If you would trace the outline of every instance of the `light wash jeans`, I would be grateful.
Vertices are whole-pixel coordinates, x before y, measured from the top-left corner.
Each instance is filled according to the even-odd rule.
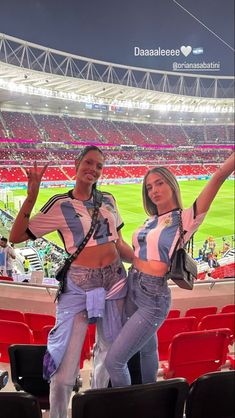
[[[101,268],[94,269],[78,266],[73,266],[69,269],[65,291],[60,298],[57,307],[57,322],[55,327],[49,335],[48,343],[49,357],[49,365],[59,364],[58,368],[49,367],[47,362],[44,366],[48,374],[48,366],[51,373],[50,384],[50,418],[67,418],[68,406],[75,380],[79,373],[80,358],[82,349],[88,326],[88,320],[87,299],[86,292],[100,286],[104,286],[105,291],[111,287],[111,291],[117,286],[121,280],[125,280],[122,287],[105,300],[103,316],[97,318],[97,338],[94,362],[94,370],[92,386],[94,388],[108,387],[109,376],[104,365],[104,360],[108,349],[120,331],[123,324],[123,311],[124,301],[127,290],[125,270],[120,260],[116,260],[111,265]],[[95,309],[97,304],[98,300],[93,300]]]
[[[141,361],[142,383],[152,383],[156,381],[156,376],[158,368],[157,339],[156,332],[166,317],[169,311],[171,302],[171,293],[165,277],[157,277],[140,272],[132,267],[129,271],[128,278],[129,289],[126,307],[127,321],[121,331],[117,338],[111,346],[106,357],[105,364],[110,376],[113,387],[120,387],[130,385],[131,381],[127,365],[128,360],[137,352],[140,351],[141,357]]]

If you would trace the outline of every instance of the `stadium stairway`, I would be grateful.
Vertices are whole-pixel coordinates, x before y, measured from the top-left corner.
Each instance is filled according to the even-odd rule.
[[[20,249],[20,253],[24,258],[26,255],[30,262],[31,270],[35,271],[42,271],[43,269],[42,264],[38,255],[34,248],[25,247]]]
[[[232,248],[228,250],[223,256],[223,258],[229,258],[229,257],[234,260],[235,256],[235,248]]]

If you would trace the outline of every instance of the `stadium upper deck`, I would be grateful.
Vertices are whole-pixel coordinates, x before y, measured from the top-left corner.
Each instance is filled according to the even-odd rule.
[[[207,163],[216,163],[227,154],[227,149],[233,146],[234,134],[232,114],[234,109],[233,91],[234,77],[215,77],[198,74],[192,74],[169,72],[132,67],[89,59],[44,47],[2,34],[0,34],[0,133],[1,146],[0,164],[11,165],[26,164],[35,159],[41,162],[50,159],[54,165],[70,165],[74,158],[74,151],[87,143],[97,143],[106,148],[109,164],[121,163],[150,164],[157,161],[163,163],[178,164],[182,162]],[[174,151],[180,146],[180,154]],[[151,149],[158,149],[157,154],[152,152]]]
[[[71,113],[85,110],[110,111],[120,115],[128,113],[131,118],[152,117],[158,112],[163,112],[204,113],[232,114],[234,107],[234,77],[219,77],[189,73],[167,72],[137,67],[130,67],[91,59],[55,50],[6,35],[0,33],[0,78],[1,100],[2,104],[22,105],[30,99],[31,106],[41,107],[40,98],[47,99],[48,107],[64,109],[69,104]],[[142,113],[137,116],[137,109]]]

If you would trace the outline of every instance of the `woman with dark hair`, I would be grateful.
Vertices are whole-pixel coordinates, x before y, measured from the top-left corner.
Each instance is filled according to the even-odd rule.
[[[97,320],[98,343],[96,355],[105,351],[107,347],[117,336],[122,326],[122,318],[123,304],[127,289],[126,274],[121,259],[132,263],[134,252],[123,240],[120,231],[123,226],[114,198],[111,194],[103,192],[102,199],[94,232],[83,249],[72,263],[68,272],[64,286],[64,291],[60,296],[57,304],[56,325],[50,333],[48,339],[47,352],[44,361],[44,375],[50,382],[50,418],[65,418],[72,389],[79,370],[79,364],[81,352],[89,321]],[[84,239],[91,226],[92,218],[97,202],[96,183],[101,175],[104,163],[104,156],[101,150],[94,146],[88,146],[81,153],[76,162],[76,184],[74,189],[62,194],[58,194],[52,197],[35,216],[30,216],[38,195],[40,183],[47,166],[39,170],[35,162],[34,167],[27,170],[28,180],[28,195],[15,221],[10,236],[11,241],[17,243],[31,239],[35,239],[53,231],[58,231],[68,254],[73,254]],[[95,387],[105,386],[107,382],[102,381],[103,377],[95,381]],[[102,368],[102,364],[99,359],[96,369]]]
[[[141,354],[141,363],[142,383],[155,383],[158,366],[157,343],[156,333],[169,312],[171,301],[170,289],[167,283],[167,274],[171,261],[171,257],[179,241],[179,229],[180,219],[182,220],[185,242],[187,242],[202,222],[213,200],[224,181],[234,171],[234,154],[232,154],[214,174],[190,208],[183,210],[179,185],[175,177],[167,168],[157,167],[148,171],[144,178],[143,185],[143,203],[145,210],[149,217],[145,223],[133,235],[133,246],[135,254],[133,265],[129,271],[129,287],[127,309],[128,319],[117,338],[110,348],[105,361],[106,367],[110,375],[112,386],[125,386],[130,384],[130,376],[127,366],[127,361],[139,350]]]

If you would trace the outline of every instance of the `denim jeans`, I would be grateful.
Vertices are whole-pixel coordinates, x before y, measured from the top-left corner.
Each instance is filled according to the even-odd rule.
[[[56,325],[49,335],[47,348],[49,355],[45,356],[44,361],[44,373],[46,377],[50,379],[50,418],[67,418],[67,413],[68,405],[75,380],[79,372],[79,366],[81,353],[88,325],[89,313],[94,304],[92,312],[101,305],[103,306],[102,314],[97,319],[97,337],[94,362],[94,369],[92,387],[95,388],[108,386],[109,377],[104,365],[104,359],[109,347],[119,333],[123,323],[123,308],[127,290],[126,279],[126,272],[119,258],[107,267],[93,269],[82,266],[72,266],[68,272],[65,292],[61,294],[57,307],[57,320]],[[88,294],[96,290],[101,290],[103,288],[104,292],[101,292],[101,301],[98,293],[92,293],[93,297],[89,297],[89,308],[88,305]]]
[[[141,365],[142,379],[143,383],[152,383],[156,381],[156,376],[158,368],[157,339],[156,332],[166,317],[169,311],[171,302],[171,293],[165,277],[157,277],[140,272],[132,267],[129,271],[128,278],[128,284],[129,288],[126,307],[127,320],[119,335],[110,348],[106,357],[105,364],[110,376],[113,387],[117,387],[126,386],[131,384],[130,376],[127,365],[128,360],[139,350],[141,354]]]

